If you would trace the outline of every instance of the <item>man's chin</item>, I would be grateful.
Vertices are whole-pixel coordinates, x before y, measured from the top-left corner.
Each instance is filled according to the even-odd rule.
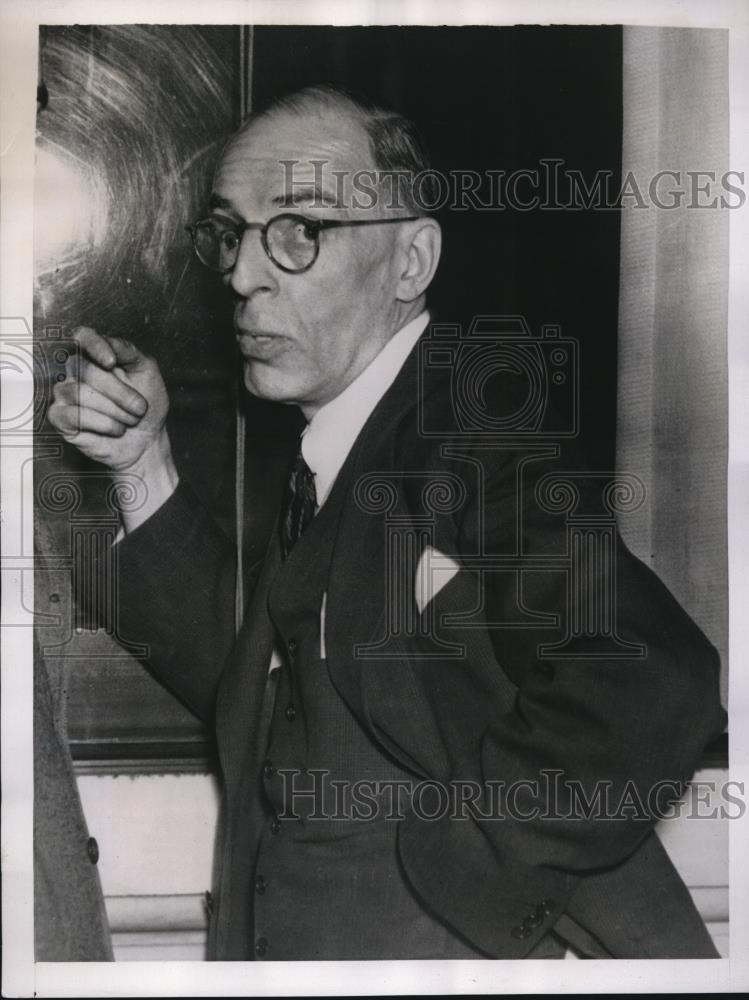
[[[301,393],[300,388],[293,379],[284,378],[281,373],[255,361],[244,361],[244,385],[249,394],[261,399],[274,402],[299,405]]]

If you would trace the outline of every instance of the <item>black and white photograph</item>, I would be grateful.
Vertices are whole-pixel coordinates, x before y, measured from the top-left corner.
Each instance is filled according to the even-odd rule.
[[[740,991],[748,987],[746,583],[749,213],[749,10],[736,3],[587,4],[373,5],[64,3],[3,4],[2,364],[3,802],[3,994],[9,996],[311,995]]]

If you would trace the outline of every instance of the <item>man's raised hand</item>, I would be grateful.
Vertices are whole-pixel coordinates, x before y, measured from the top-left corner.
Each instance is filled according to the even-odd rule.
[[[86,456],[107,466],[116,478],[134,474],[142,479],[147,492],[147,500],[139,512],[123,516],[127,530],[132,530],[164,502],[176,486],[178,477],[173,463],[165,425],[169,404],[167,392],[157,364],[129,341],[116,337],[106,337],[87,327],[80,327],[71,334],[79,349],[79,355],[68,361],[65,381],[55,385],[53,402],[48,411],[48,419],[65,440],[76,446]]]
[[[130,342],[115,337],[107,338],[90,328],[80,327],[71,336],[79,346],[79,355],[68,360],[65,382],[56,383],[53,402],[48,413],[50,422],[62,436],[89,457],[106,465],[114,471],[124,471],[136,466],[163,431],[168,409],[168,396],[156,362],[143,354]]]

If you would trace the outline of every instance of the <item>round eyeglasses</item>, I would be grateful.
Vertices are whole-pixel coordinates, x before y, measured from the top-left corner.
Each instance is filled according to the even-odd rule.
[[[284,213],[273,217],[266,223],[235,223],[216,217],[209,217],[185,228],[191,237],[196,256],[206,267],[220,274],[226,274],[235,268],[243,235],[247,230],[258,230],[264,251],[273,263],[284,272],[299,274],[310,269],[318,257],[320,245],[320,232],[326,229],[388,224],[416,220],[418,216],[361,220],[337,220],[315,219],[292,213]]]

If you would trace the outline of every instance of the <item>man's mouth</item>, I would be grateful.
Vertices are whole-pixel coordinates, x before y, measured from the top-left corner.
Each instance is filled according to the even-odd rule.
[[[285,339],[282,335],[259,329],[238,329],[236,335],[240,353],[247,359],[259,360],[268,358],[283,349]]]

